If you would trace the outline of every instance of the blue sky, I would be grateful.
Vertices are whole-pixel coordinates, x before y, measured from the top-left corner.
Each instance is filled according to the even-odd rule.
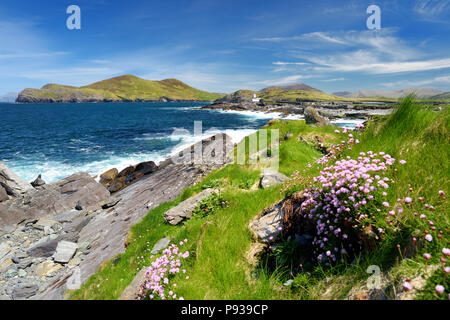
[[[0,95],[12,91],[17,92],[26,87],[38,88],[49,82],[79,86],[123,74],[132,74],[151,80],[177,78],[197,88],[215,92],[231,92],[238,89],[260,89],[267,86],[303,82],[327,92],[346,90],[389,90],[410,87],[431,87],[450,92],[450,0],[325,1],[281,0],[262,1],[244,0],[185,0],[181,1],[127,0],[53,0],[2,0],[0,4]],[[76,3],[81,9],[81,30],[67,30],[66,25],[66,7]],[[367,6],[375,4],[381,8],[381,30],[368,30],[366,26]]]

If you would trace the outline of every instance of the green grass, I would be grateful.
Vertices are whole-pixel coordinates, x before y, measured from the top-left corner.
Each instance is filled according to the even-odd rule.
[[[109,261],[78,290],[72,293],[71,299],[117,299],[141,267],[149,263],[149,250],[163,236],[172,236],[175,242],[187,238],[191,256],[186,261],[188,280],[181,276],[176,276],[177,295],[189,299],[343,299],[354,289],[364,285],[370,275],[366,271],[368,266],[375,265],[380,267],[385,280],[387,298],[396,298],[405,277],[425,277],[426,286],[417,297],[421,299],[435,299],[434,286],[442,281],[442,271],[436,271],[430,276],[423,276],[429,265],[439,265],[439,253],[443,246],[448,245],[449,217],[448,203],[439,200],[438,189],[449,193],[449,109],[437,113],[433,109],[414,106],[408,97],[401,103],[397,111],[390,116],[377,117],[368,124],[363,134],[358,136],[361,142],[351,150],[345,152],[345,156],[357,157],[361,151],[387,152],[398,160],[403,159],[408,162],[394,173],[396,182],[389,194],[388,202],[393,203],[409,194],[409,188],[413,188],[415,196],[422,196],[437,209],[432,213],[427,213],[439,229],[445,230],[442,241],[420,247],[419,254],[409,259],[401,259],[396,246],[399,242],[403,249],[416,229],[423,228],[422,222],[415,218],[413,212],[423,212],[423,206],[416,200],[405,208],[402,230],[398,235],[387,237],[378,249],[351,261],[344,262],[327,269],[317,266],[310,266],[306,272],[291,276],[292,259],[288,259],[290,252],[299,252],[287,244],[276,253],[286,261],[273,272],[262,263],[257,268],[248,262],[247,254],[253,242],[248,226],[248,221],[261,211],[283,197],[280,186],[262,190],[251,187],[257,183],[262,166],[257,164],[233,164],[212,173],[197,185],[186,189],[176,200],[153,209],[142,221],[133,227],[129,239],[129,246],[118,262]],[[305,168],[306,164],[322,155],[311,146],[297,140],[301,136],[310,141],[316,135],[323,137],[326,143],[335,143],[341,140],[334,132],[334,127],[315,128],[307,125],[302,121],[272,121],[268,129],[280,129],[280,171],[286,174]],[[178,226],[170,226],[164,222],[163,213],[169,208],[207,187],[222,187],[221,197],[230,203],[229,207],[217,208],[214,213],[205,217],[197,216]],[[433,259],[427,264],[421,256],[425,251],[432,254]],[[291,278],[293,282],[288,288],[282,284]],[[291,132],[293,136],[284,141],[283,135]],[[248,136],[242,143],[248,144]],[[318,173],[311,169],[313,175]]]

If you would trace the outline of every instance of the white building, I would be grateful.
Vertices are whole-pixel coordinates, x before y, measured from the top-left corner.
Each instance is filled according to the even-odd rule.
[[[252,102],[260,102],[261,99],[256,97],[256,94],[253,94],[253,97]]]

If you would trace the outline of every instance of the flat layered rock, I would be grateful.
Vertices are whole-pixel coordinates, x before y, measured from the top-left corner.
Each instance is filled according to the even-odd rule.
[[[85,282],[90,276],[96,272],[101,264],[114,258],[126,250],[127,240],[131,226],[141,221],[150,210],[163,203],[173,200],[179,196],[184,189],[195,184],[212,170],[223,167],[224,163],[212,164],[175,163],[174,159],[168,159],[158,166],[158,170],[142,177],[123,189],[115,193],[114,197],[121,200],[112,207],[101,209],[99,204],[97,209],[90,214],[84,210],[77,212],[72,208],[50,216],[50,218],[63,224],[62,233],[53,242],[64,240],[78,243],[78,252],[72,262],[78,256],[76,263],[67,263],[50,278],[40,285],[38,291],[31,299],[63,299],[64,293],[68,288],[68,284],[72,288]],[[206,139],[199,144],[206,153],[215,153],[222,149],[232,150],[233,145],[230,138],[223,143],[227,146],[220,145],[222,139]],[[89,243],[90,249],[82,250],[83,243]],[[187,148],[185,154],[192,154],[192,148]],[[102,200],[103,204],[108,203],[109,195]],[[47,188],[48,184],[41,187]]]
[[[183,201],[173,208],[170,209],[164,213],[164,217],[167,222],[172,225],[176,225],[183,221],[192,217],[193,211],[199,202],[218,191],[210,188],[205,190]]]
[[[62,263],[66,263],[70,261],[75,254],[78,248],[78,247],[77,243],[66,241],[60,241],[57,246],[56,251],[53,257],[54,261],[57,262]]]
[[[3,163],[0,161],[0,185],[5,189],[6,193],[12,196],[16,197],[23,193],[34,189],[32,185],[25,180],[21,178],[17,175]]]
[[[98,203],[108,198],[110,194],[106,188],[97,182],[88,173],[77,173],[55,183],[41,186],[39,190],[34,189],[30,184],[31,189],[19,197],[0,202],[0,225],[18,223],[22,221],[36,219],[49,215],[57,215],[72,210],[79,203],[82,205],[83,209],[87,209],[98,206]]]

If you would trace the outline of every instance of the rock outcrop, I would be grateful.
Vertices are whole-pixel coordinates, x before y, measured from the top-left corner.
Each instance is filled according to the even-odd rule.
[[[116,192],[120,190],[133,183],[141,178],[145,175],[149,174],[156,171],[158,167],[153,161],[143,162],[135,166],[130,166],[124,169],[119,173],[116,168],[111,169],[100,175],[100,183],[104,185],[111,193]]]
[[[0,162],[0,186],[5,190],[7,194],[13,197],[17,197],[26,192],[33,189],[32,185],[25,180],[16,175],[12,170],[7,167],[4,163]]]
[[[164,217],[167,222],[172,225],[176,225],[183,221],[191,218],[193,214],[193,211],[199,202],[216,192],[216,190],[210,188],[205,190],[185,200],[173,208],[170,209],[164,213]]]
[[[283,225],[284,212],[283,207],[283,200],[278,202],[272,206],[264,210],[249,222],[249,228],[253,233],[255,237],[259,242],[266,243],[272,243],[276,241],[279,234]]]
[[[32,186],[36,188],[40,187],[46,184],[44,180],[42,178],[40,173],[37,178],[32,182],[31,183]]]
[[[22,221],[37,219],[49,215],[56,215],[71,210],[79,203],[85,208],[93,209],[98,206],[98,203],[108,198],[110,194],[106,188],[97,182],[88,173],[77,173],[55,183],[43,185],[38,191],[29,184],[21,183],[22,188],[18,188],[19,184],[15,184],[16,197],[0,203],[0,225],[16,224]],[[19,190],[24,190],[23,187],[27,187],[26,191],[18,195]]]
[[[62,299],[67,288],[75,289],[92,275],[102,263],[125,251],[130,227],[138,222],[152,209],[162,203],[173,200],[187,187],[192,186],[212,170],[222,167],[230,158],[224,155],[222,163],[213,161],[221,151],[233,150],[230,136],[219,135],[204,140],[161,163],[156,171],[153,163],[148,162],[125,169],[123,176],[128,177],[136,172],[144,173],[141,177],[117,192],[112,197],[104,186],[85,173],[78,173],[55,183],[42,185],[38,190],[29,185],[28,191],[0,203],[0,298],[5,299]],[[200,146],[202,163],[193,163],[195,151]],[[167,238],[156,245],[155,250],[166,246]],[[190,155],[192,161],[187,161]],[[79,211],[74,208],[79,205]]]
[[[281,173],[276,171],[265,169],[261,178],[260,181],[259,187],[265,189],[282,183],[288,179],[288,177]]]
[[[329,125],[330,123],[329,119],[326,117],[320,115],[318,111],[311,107],[307,107],[304,112],[304,114],[305,120],[307,124],[313,124],[318,126],[322,126]]]

